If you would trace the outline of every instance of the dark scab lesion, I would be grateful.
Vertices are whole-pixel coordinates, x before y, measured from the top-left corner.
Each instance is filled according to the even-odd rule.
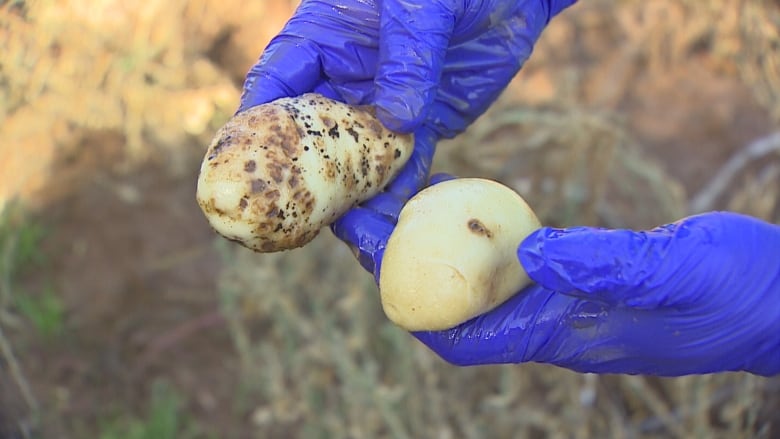
[[[246,197],[242,197],[239,202],[239,207],[241,210],[245,210],[248,205],[248,201]]]
[[[232,140],[232,135],[228,134],[221,136],[212,149],[212,153],[208,156],[207,160],[212,160],[216,158],[221,152]]]
[[[378,121],[371,119],[373,120],[369,120],[368,125],[369,130],[373,132],[374,138],[378,139],[381,138],[384,130],[384,127]]]
[[[332,138],[333,139],[337,139],[340,137],[339,126],[335,121],[333,127],[328,130],[328,136]]]
[[[253,160],[249,160],[245,162],[244,170],[249,173],[253,173],[256,169],[256,162]]]
[[[281,183],[283,180],[283,172],[284,168],[280,163],[270,162],[267,166],[268,173],[274,181],[276,183]]]
[[[296,155],[298,151],[297,143],[293,140],[288,137],[290,136],[283,136],[279,138],[280,142],[279,146],[285,154],[286,157],[292,157]]]
[[[364,155],[360,160],[359,166],[360,172],[363,178],[366,179],[370,171],[371,165],[368,159]]]
[[[333,128],[336,124],[335,120],[327,116],[320,116],[320,118],[325,127],[329,129]]]
[[[252,193],[258,193],[262,192],[267,188],[267,184],[264,180],[260,179],[256,179],[251,181],[251,189]]]
[[[467,222],[467,226],[470,232],[475,234],[479,236],[483,236],[489,239],[493,238],[493,234],[479,219],[473,218]]]
[[[345,129],[345,131],[353,138],[356,143],[359,141],[359,135],[357,131],[351,126]]]
[[[269,241],[265,241],[260,245],[260,249],[264,252],[269,252],[275,250],[276,246],[273,242]]]
[[[385,177],[386,172],[388,171],[387,166],[381,163],[377,163],[374,168],[376,173],[378,176],[380,181],[383,181]]]

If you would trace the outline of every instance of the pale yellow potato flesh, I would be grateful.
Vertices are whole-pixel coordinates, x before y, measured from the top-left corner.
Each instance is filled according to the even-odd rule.
[[[353,206],[376,195],[400,170],[412,153],[414,142],[413,135],[392,132],[381,124],[370,107],[349,105],[311,93],[292,98],[285,98],[251,108],[234,116],[218,132],[209,146],[202,164],[197,184],[197,201],[212,227],[221,235],[259,252],[275,252],[303,246],[314,238],[322,227],[328,225]]]
[[[439,330],[448,329],[495,308],[531,282],[516,255],[517,248],[523,239],[541,226],[537,217],[522,197],[510,188],[491,180],[471,178],[463,178],[446,181],[426,188],[411,199],[402,209],[396,226],[387,243],[381,264],[379,284],[382,306],[387,317],[397,325],[410,331]]]

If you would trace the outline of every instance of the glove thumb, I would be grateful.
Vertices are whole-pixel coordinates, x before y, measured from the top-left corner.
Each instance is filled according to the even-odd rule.
[[[416,129],[426,117],[428,109],[435,98],[437,88],[442,72],[446,51],[454,28],[455,20],[454,1],[412,2],[405,0],[386,0],[381,3],[380,22],[379,63],[375,81],[376,88],[375,103],[377,107],[377,116],[390,129],[403,132],[410,132]]]
[[[694,216],[649,231],[611,230],[583,227],[564,229],[542,228],[525,239],[518,249],[518,257],[531,278],[545,287],[562,293],[606,302],[610,304],[650,309],[660,306],[685,306],[714,291],[739,287],[761,278],[761,270],[752,276],[747,273],[763,259],[760,255],[767,252],[761,236],[771,236],[763,230],[770,226],[755,219],[732,213],[721,212]],[[737,279],[743,279],[739,285],[733,285]]]

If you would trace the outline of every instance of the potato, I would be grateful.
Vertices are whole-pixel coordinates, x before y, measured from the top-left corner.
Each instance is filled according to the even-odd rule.
[[[219,130],[208,149],[201,167],[197,185],[197,200],[212,227],[220,234],[259,252],[274,252],[302,246],[314,238],[322,227],[332,222],[354,205],[375,195],[397,174],[412,152],[414,143],[412,135],[395,133],[385,128],[374,115],[372,108],[347,105],[315,94],[305,94],[294,98],[284,98],[249,109],[233,117]]]
[[[383,309],[388,318],[399,326],[411,331],[448,329],[496,307],[531,282],[516,255],[517,248],[523,239],[541,226],[536,216],[523,199],[511,189],[495,181],[472,178],[462,178],[443,182],[426,188],[411,199],[400,212],[398,222],[387,243],[380,270],[379,288]]]

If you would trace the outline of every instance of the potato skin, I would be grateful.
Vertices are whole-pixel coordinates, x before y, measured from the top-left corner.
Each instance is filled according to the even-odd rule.
[[[223,236],[260,252],[274,252],[300,247],[312,240],[322,227],[332,222],[354,205],[375,195],[397,174],[412,152],[414,143],[412,135],[395,133],[385,128],[374,115],[370,107],[352,106],[310,93],[292,98],[284,98],[249,109],[233,117],[218,132],[209,147],[203,160],[197,186],[197,201],[213,228]]]
[[[379,288],[383,309],[390,320],[409,331],[445,330],[495,308],[531,282],[515,254],[521,241],[540,226],[539,220],[521,197],[511,189],[495,181],[473,178],[465,178],[446,181],[426,188],[411,199],[402,209],[396,226],[387,243],[380,270]]]

